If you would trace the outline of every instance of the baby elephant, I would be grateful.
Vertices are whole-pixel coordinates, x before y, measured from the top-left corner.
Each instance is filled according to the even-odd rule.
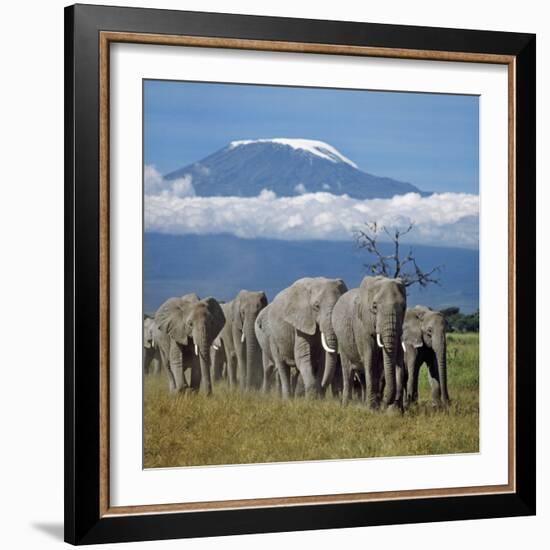
[[[432,400],[435,406],[441,405],[446,406],[450,403],[447,386],[446,335],[446,323],[442,314],[423,306],[417,306],[406,311],[405,320],[403,326],[402,344],[406,369],[407,387],[407,404],[418,402],[418,380],[419,370],[423,363],[427,364],[432,396]]]

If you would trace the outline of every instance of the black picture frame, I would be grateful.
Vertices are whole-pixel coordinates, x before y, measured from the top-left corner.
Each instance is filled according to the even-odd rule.
[[[536,453],[535,352],[535,205],[535,84],[536,38],[530,34],[315,20],[85,5],[76,5],[65,8],[65,467],[65,541],[74,544],[85,544],[331,528],[535,515],[535,457]],[[378,48],[508,55],[515,57],[515,164],[516,170],[515,217],[515,331],[516,353],[524,368],[518,369],[515,384],[515,472],[516,490],[510,493],[361,502],[128,515],[100,515],[100,378],[99,373],[100,351],[100,230],[99,67],[100,59],[99,36],[101,31],[210,37],[374,47]]]

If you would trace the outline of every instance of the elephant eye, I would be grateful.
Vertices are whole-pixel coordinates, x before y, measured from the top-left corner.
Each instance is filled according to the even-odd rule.
[[[372,309],[375,313],[377,310],[377,304],[378,303],[374,302],[372,304]]]
[[[313,308],[315,311],[319,311],[320,309],[320,303],[316,301],[316,302],[313,303]]]

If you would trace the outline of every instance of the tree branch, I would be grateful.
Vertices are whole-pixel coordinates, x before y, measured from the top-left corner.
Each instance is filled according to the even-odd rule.
[[[419,266],[414,255],[412,247],[410,247],[407,255],[401,258],[401,251],[402,239],[413,230],[415,222],[411,222],[404,230],[397,227],[391,230],[384,226],[379,226],[377,222],[366,221],[363,228],[355,229],[354,234],[355,241],[358,249],[363,250],[374,257],[372,262],[363,264],[369,274],[389,277],[391,272],[393,278],[401,277],[406,288],[415,284],[425,287],[431,284],[441,284],[439,275],[444,265],[436,266],[426,272]],[[377,241],[382,231],[392,245],[392,254],[384,255]]]

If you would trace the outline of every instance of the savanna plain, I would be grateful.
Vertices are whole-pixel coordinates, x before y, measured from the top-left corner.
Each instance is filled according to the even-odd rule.
[[[354,400],[344,407],[336,397],[316,400],[297,398],[285,402],[275,393],[230,391],[225,380],[214,385],[212,397],[188,393],[176,395],[169,394],[164,374],[144,376],[144,468],[150,468],[336,459],[465,453],[479,451],[479,335],[475,333],[452,333],[447,335],[448,384],[451,402],[447,410],[432,407],[426,366],[420,370],[418,403],[401,415],[388,415],[382,411],[370,412],[360,401]]]

